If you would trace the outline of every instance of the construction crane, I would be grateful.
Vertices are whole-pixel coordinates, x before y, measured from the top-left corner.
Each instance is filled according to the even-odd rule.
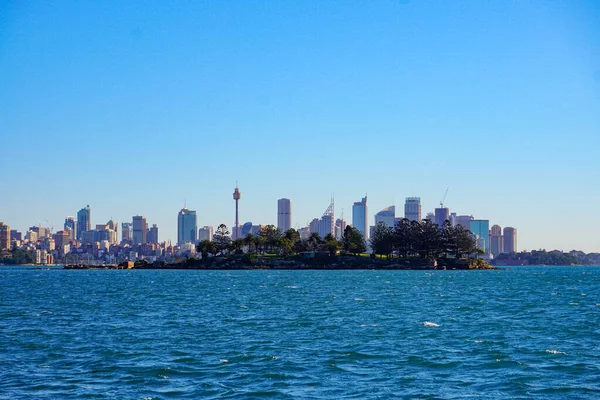
[[[46,224],[46,228],[48,231],[50,237],[52,236],[54,228],[52,224],[46,219],[45,220]]]
[[[440,202],[441,209],[442,208],[444,208],[444,204],[443,206],[446,197],[448,193],[449,187],[450,186],[448,186],[442,199]]]

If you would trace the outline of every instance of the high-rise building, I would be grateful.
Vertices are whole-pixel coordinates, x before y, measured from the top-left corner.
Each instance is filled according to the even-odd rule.
[[[196,211],[190,210],[185,207],[178,212],[178,245],[182,245],[187,242],[194,244],[197,242],[197,218]]]
[[[490,250],[491,254],[495,257],[500,254],[504,252],[503,239],[501,226],[497,225],[493,225],[490,230]]]
[[[292,221],[291,202],[289,199],[283,198],[278,200],[278,209],[277,228],[283,232],[288,231],[292,226]]]
[[[69,244],[70,237],[68,232],[64,230],[56,232],[53,236],[54,241],[55,245],[55,248],[61,251],[63,250],[65,246]]]
[[[122,223],[122,239],[121,243],[126,244],[132,244],[133,239],[132,232],[132,224],[127,222],[123,222],[125,223]]]
[[[426,214],[425,220],[431,221],[433,224],[435,221],[435,214],[431,212],[430,212]]]
[[[148,243],[155,243],[153,244],[159,243],[158,228],[156,224],[152,224],[154,225],[149,229],[147,239]]]
[[[236,187],[233,194],[233,198],[235,201],[235,225],[233,229],[232,230],[232,239],[235,240],[239,238],[240,237],[239,216],[239,210],[238,205],[239,201],[241,198],[241,193],[239,189],[236,184]]]
[[[421,208],[420,197],[407,197],[405,200],[404,214],[405,218],[409,219],[411,221],[421,221]]]
[[[132,219],[132,237],[134,245],[147,243],[147,230],[148,230],[146,218],[145,216],[134,216]]]
[[[318,218],[314,218],[309,224],[309,232],[312,233],[318,233],[319,229],[319,220]]]
[[[347,225],[346,221],[342,218],[338,218],[335,223],[335,237],[337,240],[341,240]]]
[[[77,221],[73,216],[69,216],[65,218],[64,226],[64,230],[68,233],[69,238],[72,240],[76,240],[78,236],[77,235]]]
[[[0,251],[3,250],[10,250],[10,226],[5,224],[4,222],[0,222]]]
[[[471,229],[470,224],[473,219],[474,221],[474,216],[464,215],[460,215],[455,217],[455,226],[462,226],[465,230],[469,230]]]
[[[470,230],[475,236],[478,241],[478,246],[481,241],[482,245],[479,247],[484,251],[486,255],[490,254],[489,228],[489,220],[470,220]]]
[[[446,220],[450,221],[449,220],[450,216],[450,212],[449,208],[441,207],[443,208],[435,208],[435,221],[434,221],[439,227],[443,226]]]
[[[354,202],[352,210],[352,224],[363,236],[367,241],[369,235],[368,212],[368,206],[367,195],[359,202]]]
[[[30,227],[29,229],[37,234],[38,240],[44,239],[45,238],[49,236],[49,231],[47,228],[39,226],[32,226],[34,227]]]
[[[506,253],[517,252],[517,229],[512,227],[505,227],[503,231],[504,235],[504,252]]]
[[[13,241],[22,241],[22,233],[17,231],[18,230],[10,230],[10,240]]]
[[[329,214],[324,214],[321,218],[318,223],[318,233],[321,238],[325,238],[328,234],[334,235],[335,233],[334,223],[334,219],[333,215]]]
[[[382,223],[387,226],[390,227],[394,227],[395,223],[395,206],[390,206],[383,209],[377,213],[375,215],[375,225]]]
[[[198,241],[209,240],[207,241],[212,241],[213,237],[213,227],[211,226],[205,226],[201,228],[200,227],[198,234]]]
[[[456,222],[457,214],[455,213],[451,213],[450,216],[449,220],[451,228],[456,226]]]
[[[82,209],[78,211],[77,215],[76,238],[81,241],[82,232],[91,230],[91,210],[88,204],[87,207]]]

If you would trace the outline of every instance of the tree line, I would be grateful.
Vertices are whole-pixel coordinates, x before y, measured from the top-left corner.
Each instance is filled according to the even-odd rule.
[[[367,244],[361,232],[353,226],[346,226],[340,241],[330,234],[322,238],[318,233],[311,233],[309,237],[302,239],[298,231],[293,228],[283,232],[272,225],[264,226],[257,235],[250,233],[246,237],[232,240],[226,224],[221,224],[215,231],[212,241],[204,240],[197,245],[197,250],[203,257],[242,253],[244,248],[251,254],[275,254],[287,256],[309,251],[329,253],[334,256],[340,251],[347,254],[359,254],[367,252]],[[458,258],[480,253],[472,234],[461,226],[452,227],[448,221],[441,227],[429,220],[415,221],[404,219],[391,228],[381,223],[375,226],[372,236],[369,242],[372,253],[389,258],[416,258],[429,260],[452,255]]]

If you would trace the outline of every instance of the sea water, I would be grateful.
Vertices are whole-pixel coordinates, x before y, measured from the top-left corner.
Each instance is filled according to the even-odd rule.
[[[250,398],[296,399],[479,398],[569,398],[600,399],[600,267],[518,267],[492,271],[293,271],[43,270],[24,267],[0,267],[0,399],[128,398],[133,399],[206,398],[211,399]]]

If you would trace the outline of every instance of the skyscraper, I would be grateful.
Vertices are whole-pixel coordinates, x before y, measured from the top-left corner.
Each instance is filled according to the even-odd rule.
[[[369,233],[368,216],[368,208],[367,195],[359,202],[354,202],[352,210],[352,226],[359,230],[365,239],[368,240]]]
[[[4,222],[0,222],[0,250],[10,250],[10,226],[5,224]]]
[[[134,216],[132,222],[133,227],[132,234],[133,240],[133,244],[143,244],[147,243],[147,229],[148,231],[146,217],[144,216]]]
[[[278,200],[278,209],[277,228],[283,232],[285,232],[291,228],[292,226],[291,201],[286,198],[282,198]]]
[[[239,201],[241,198],[241,193],[236,183],[236,187],[233,194],[233,198],[235,201],[235,225],[232,231],[232,236],[233,240],[235,240],[239,238],[239,215],[238,210],[239,212],[238,205]]]
[[[504,252],[506,253],[517,252],[517,229],[512,227],[505,227],[503,231],[504,235]]]
[[[212,241],[213,237],[213,227],[211,226],[205,226],[201,228],[200,227],[198,234],[198,240],[199,242],[205,240]]]
[[[76,240],[77,238],[77,221],[74,217],[70,216],[69,216],[65,218],[64,226],[64,230],[68,233],[69,238],[72,240]]]
[[[421,221],[421,210],[420,197],[407,197],[405,200],[404,214],[405,218],[409,219],[411,221]]]
[[[470,220],[470,230],[476,238],[482,242],[483,246],[479,247],[484,251],[486,255],[490,254],[489,229],[489,220]]]
[[[495,257],[500,254],[504,252],[503,247],[504,249],[503,243],[502,228],[498,225],[493,225],[490,230],[490,250],[491,254]]]
[[[132,224],[127,222],[123,222],[125,223],[122,223],[122,239],[121,243],[126,244],[132,244],[133,237],[132,236]]]
[[[460,215],[456,217],[455,218],[455,226],[461,226],[466,230],[471,230],[470,223],[473,219],[474,221],[474,217],[469,215]]]
[[[389,227],[394,227],[395,223],[395,206],[390,206],[383,209],[377,213],[375,215],[375,225],[376,225],[381,222],[382,223]]]
[[[197,242],[197,218],[196,211],[188,210],[185,205],[178,214],[178,239],[177,244],[182,245],[187,242],[194,244]]]
[[[446,220],[450,221],[449,220],[450,216],[450,212],[449,208],[435,208],[435,221],[434,221],[439,227],[443,226]]]
[[[154,225],[149,229],[147,239],[148,243],[155,243],[153,244],[159,243],[158,228],[156,224],[152,224]]]
[[[78,240],[81,240],[82,232],[91,230],[91,210],[88,204],[87,207],[82,209],[78,211],[77,216],[77,223],[76,236]]]

